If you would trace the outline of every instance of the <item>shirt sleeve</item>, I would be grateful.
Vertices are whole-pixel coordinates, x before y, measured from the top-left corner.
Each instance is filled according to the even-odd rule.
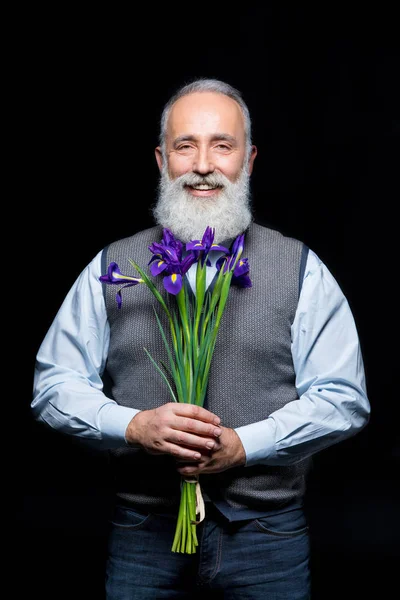
[[[365,426],[369,420],[370,406],[367,396],[363,362],[357,330],[349,304],[331,273],[314,252],[309,250],[303,283],[296,313],[292,326],[292,353],[298,399],[290,402],[263,421],[236,428],[246,453],[246,467],[256,464],[279,465],[291,465],[329,446],[353,435]]]
[[[119,405],[103,393],[102,377],[106,361],[109,343],[109,329],[102,286],[99,277],[101,273],[101,252],[99,252],[78,278],[67,295],[45,337],[37,353],[35,366],[33,398],[31,405],[34,417],[39,421],[64,433],[80,437],[102,449],[109,449],[126,445],[125,433],[128,423],[140,411]]]

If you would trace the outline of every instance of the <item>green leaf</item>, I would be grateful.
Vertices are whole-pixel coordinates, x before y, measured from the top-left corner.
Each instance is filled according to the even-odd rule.
[[[191,400],[188,398],[188,394],[186,374],[185,370],[186,364],[184,346],[183,341],[184,337],[181,331],[177,336],[176,357],[177,368],[178,374],[177,372],[176,377],[179,381],[181,392],[179,400],[181,402],[187,402]],[[178,332],[180,331],[176,314],[174,314],[173,318],[175,326]]]
[[[156,310],[154,308],[154,311],[156,318],[162,337],[167,352],[173,378],[176,387],[177,393],[179,398],[182,393],[181,389],[180,380],[177,374],[177,371],[173,356],[164,331],[163,327],[159,318]]]
[[[168,387],[174,402],[178,402],[172,388],[167,378],[154,359],[146,348],[144,348],[144,349],[146,353],[149,357],[155,367],[161,375],[166,383]]]
[[[170,319],[171,317],[170,312],[163,298],[160,293],[152,282],[148,276],[132,259],[128,259],[130,263],[139,273],[141,277],[144,281],[157,300],[161,305]]]

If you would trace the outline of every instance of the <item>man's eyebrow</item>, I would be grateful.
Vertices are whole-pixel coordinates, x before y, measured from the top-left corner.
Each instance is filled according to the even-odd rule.
[[[173,142],[174,146],[186,141],[195,141],[196,137],[193,135],[181,135],[174,139]]]
[[[225,133],[218,133],[211,136],[210,141],[226,141],[231,143],[235,145],[237,144],[237,139],[233,136],[229,134]],[[185,135],[181,135],[174,139],[173,144],[175,147],[181,143],[188,141],[196,141],[197,137],[191,134],[187,134]]]
[[[213,136],[212,137],[212,141],[225,141],[229,142],[233,144],[237,144],[237,140],[236,137],[226,133],[219,133]]]

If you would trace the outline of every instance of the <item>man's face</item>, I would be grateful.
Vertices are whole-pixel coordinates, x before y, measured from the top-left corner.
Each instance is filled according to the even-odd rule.
[[[156,148],[156,156],[161,175],[158,200],[153,210],[153,215],[157,224],[170,229],[183,241],[201,238],[207,226],[215,228],[215,240],[220,241],[235,237],[246,229],[251,221],[249,180],[257,150],[253,145],[249,156],[247,152],[244,119],[240,108],[235,101],[221,94],[207,92],[193,94],[180,98],[173,106],[168,119],[164,153],[160,147]]]
[[[243,115],[239,106],[233,99],[221,94],[209,92],[189,94],[181,98],[173,105],[168,119],[166,135],[166,150],[167,168],[169,177],[173,180],[187,173],[194,173],[204,177],[213,173],[220,173],[232,182],[237,180],[243,168],[246,155],[246,140]],[[185,190],[196,198],[210,199],[217,196],[221,191],[221,187],[203,184],[193,186],[187,185]],[[249,175],[251,173],[256,152],[254,146],[247,166]],[[160,148],[156,148],[156,155],[157,161],[161,171],[163,164],[163,157]]]

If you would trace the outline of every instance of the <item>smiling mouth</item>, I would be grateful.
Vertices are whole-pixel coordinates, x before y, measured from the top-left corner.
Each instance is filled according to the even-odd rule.
[[[223,188],[220,185],[214,186],[206,184],[198,184],[194,185],[185,185],[186,189],[193,195],[202,196],[210,196],[220,192],[219,191]]]
[[[198,190],[212,190],[220,188],[222,186],[216,185],[218,186],[214,186],[207,184],[198,184],[194,185],[189,185],[185,186],[187,187]]]

